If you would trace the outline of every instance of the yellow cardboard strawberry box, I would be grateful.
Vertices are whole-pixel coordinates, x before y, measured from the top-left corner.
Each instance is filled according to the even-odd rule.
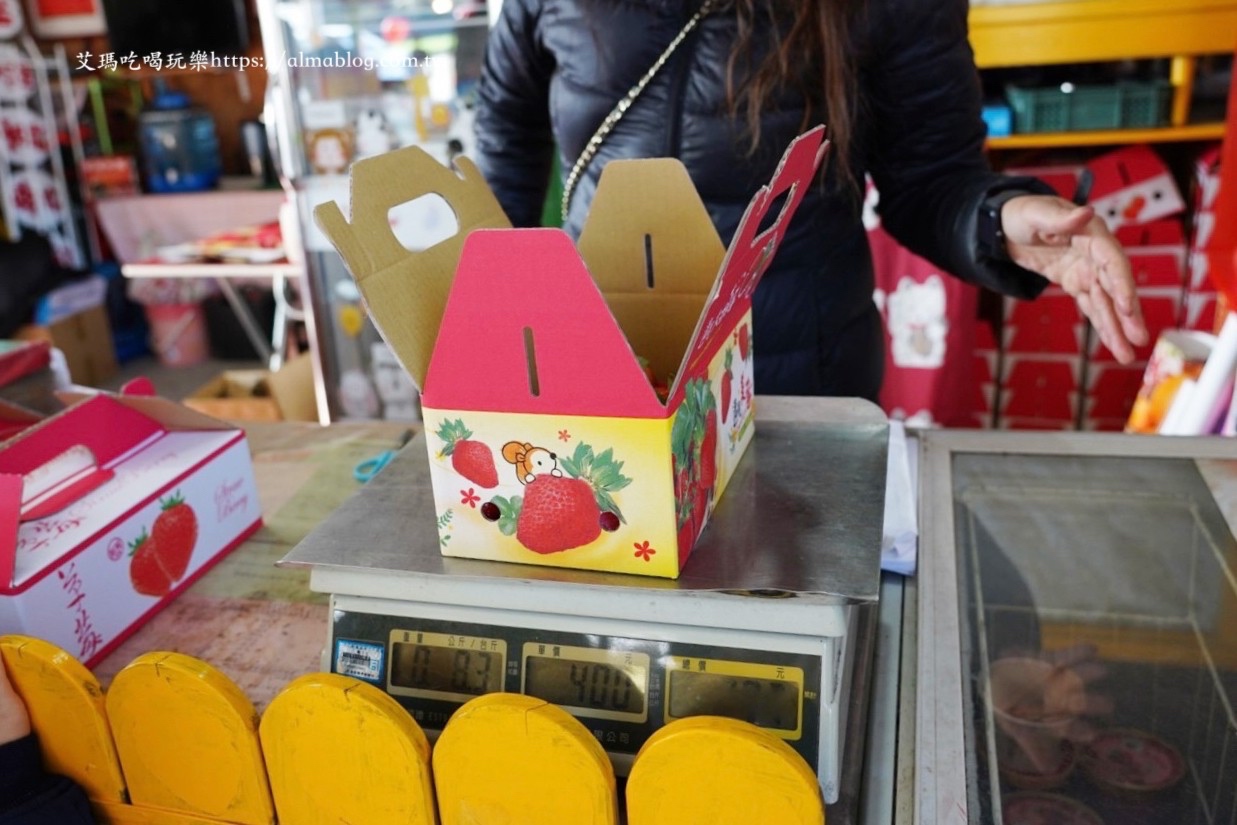
[[[561,229],[512,229],[472,162],[457,158],[458,174],[414,147],[356,162],[351,169],[351,221],[333,201],[316,208],[316,219],[347,264],[382,335],[421,391],[440,546],[446,555],[677,578],[753,434],[751,296],[828,148],[821,128],[800,137],[788,148],[770,183],[753,197],[728,249],[724,247],[681,162],[671,159],[616,161],[606,166],[577,247]],[[442,198],[456,215],[459,232],[426,250],[409,251],[394,237],[387,217],[393,208],[427,196]]]

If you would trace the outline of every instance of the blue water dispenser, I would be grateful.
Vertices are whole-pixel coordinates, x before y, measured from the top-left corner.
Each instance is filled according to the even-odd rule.
[[[189,192],[211,189],[217,185],[221,174],[221,159],[218,139],[213,119],[207,111],[193,105],[187,95],[160,88],[149,107],[139,115],[139,138],[142,151],[143,172],[148,191],[156,193]]]

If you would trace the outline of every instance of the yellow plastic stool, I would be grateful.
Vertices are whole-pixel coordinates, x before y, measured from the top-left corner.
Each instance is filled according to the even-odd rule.
[[[751,724],[727,718],[702,716],[674,721],[650,737],[635,758],[626,789],[628,825],[751,825],[756,822],[783,825],[824,825],[824,805],[816,776],[803,758],[781,739]]]
[[[291,825],[336,825],[347,822],[374,825],[432,825],[436,822],[428,740],[419,726],[395,700],[377,688],[355,679],[335,674],[317,673],[295,679],[273,700],[262,717],[260,734],[279,821]]]
[[[138,657],[116,675],[106,697],[107,711],[132,803],[195,817],[213,818],[243,825],[269,825],[274,822],[274,810],[258,737],[258,717],[252,704],[229,678],[205,662],[178,653],[152,652]],[[181,817],[169,816],[151,822],[178,822]]]
[[[18,635],[0,636],[0,651],[11,682],[27,706],[33,727],[38,736],[46,767],[51,771],[72,778],[95,800],[119,803],[126,799],[125,784],[105,712],[103,691],[92,673],[68,653],[45,641]]]
[[[615,825],[617,821],[616,785],[612,767],[600,744],[581,723],[565,711],[542,700],[518,694],[494,693],[475,698],[461,707],[449,721],[434,748],[433,768],[442,825],[549,825],[554,822],[575,825]]]

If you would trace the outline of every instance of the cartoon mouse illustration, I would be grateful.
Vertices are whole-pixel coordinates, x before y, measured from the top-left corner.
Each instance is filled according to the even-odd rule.
[[[517,476],[521,484],[528,484],[538,476],[547,474],[561,478],[562,472],[557,466],[557,455],[545,448],[537,447],[529,443],[512,441],[504,444],[501,451],[505,460],[515,466]]]

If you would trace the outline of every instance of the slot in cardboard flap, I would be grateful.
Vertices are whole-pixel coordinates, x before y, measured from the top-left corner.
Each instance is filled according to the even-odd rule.
[[[579,253],[603,293],[669,292],[708,295],[726,252],[706,208],[681,161],[671,158],[611,161],[605,167],[578,242]]]
[[[634,352],[648,361],[656,380],[667,380],[679,366],[726,252],[707,210],[681,161],[671,158],[612,161],[606,165],[578,242],[579,252],[607,300],[609,307]]]
[[[818,126],[795,139],[786,150],[769,184],[761,188],[753,198],[738,226],[708,300],[670,392],[672,407],[681,396],[685,382],[693,373],[702,357],[717,349],[716,335],[727,333],[748,305],[757,285],[785,234],[795,212],[812,184],[829,148],[824,126]],[[765,217],[784,194],[785,198],[775,222],[761,232]]]
[[[339,252],[359,287],[372,320],[419,388],[424,388],[429,362],[464,241],[472,230],[484,228],[510,228],[510,222],[474,164],[465,157],[455,158],[456,171],[444,166],[418,147],[409,147],[353,163],[350,174],[351,221],[347,220],[337,204],[329,201],[314,208],[315,221]],[[389,227],[390,209],[428,194],[440,195],[454,212],[459,229],[455,235],[418,253],[403,247]]]
[[[423,399],[426,407],[437,408],[604,416],[661,417],[665,412],[568,234],[556,229],[518,229],[474,232],[466,242],[429,371],[431,376]]]

